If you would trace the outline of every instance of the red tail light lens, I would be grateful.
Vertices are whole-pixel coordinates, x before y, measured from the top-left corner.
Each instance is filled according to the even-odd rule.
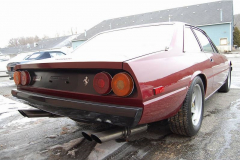
[[[110,74],[106,72],[103,72],[96,74],[93,80],[93,86],[96,92],[100,94],[106,94],[110,93],[112,89],[111,88],[111,84],[112,78]]]
[[[13,76],[15,84],[17,85],[21,84],[21,72],[19,71],[15,71]]]
[[[134,86],[134,83],[130,75],[126,73],[119,73],[117,74],[113,77],[111,85],[112,87],[113,92],[117,95],[120,96],[127,96],[131,94],[133,90]]]
[[[29,85],[31,80],[31,79],[30,75],[28,71],[22,71],[21,74],[21,84],[24,85]]]

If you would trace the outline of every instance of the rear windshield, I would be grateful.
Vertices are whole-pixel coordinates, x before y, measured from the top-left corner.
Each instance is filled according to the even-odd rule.
[[[131,58],[154,52],[165,50],[165,48],[170,46],[174,28],[173,25],[159,25],[157,26],[151,26],[136,28],[124,29],[116,31],[112,31],[107,33],[103,33],[99,35],[88,41],[76,49],[73,53],[76,54],[81,55],[81,53],[85,55],[92,56],[96,55],[107,56],[109,55],[124,56],[127,58]]]

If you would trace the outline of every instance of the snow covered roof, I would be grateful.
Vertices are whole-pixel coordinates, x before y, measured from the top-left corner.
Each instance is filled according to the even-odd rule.
[[[84,39],[88,39],[95,35],[99,33],[107,30],[137,25],[152,23],[164,22],[168,22],[170,17],[170,21],[178,21],[183,22],[197,26],[204,25],[233,22],[233,0],[223,0],[225,1],[220,1],[200,4],[182,7],[170,9],[163,10],[152,12],[135,15],[128,16],[105,20],[88,30],[85,37],[85,33],[80,34],[74,41],[82,40]],[[222,13],[222,19],[221,16],[221,11]]]

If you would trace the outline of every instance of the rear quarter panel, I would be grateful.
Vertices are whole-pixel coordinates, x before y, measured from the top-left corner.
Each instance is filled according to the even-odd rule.
[[[219,68],[217,72],[218,76],[217,74],[216,77],[214,79],[215,84],[214,84],[216,89],[217,88],[218,88],[222,86],[227,78],[228,74],[228,73],[230,70],[231,65],[229,60],[227,59],[225,55],[221,54],[217,54],[217,55],[219,58],[219,62],[218,67],[219,65],[218,69]]]
[[[128,71],[133,75],[135,80],[138,84],[139,90],[142,97],[142,102],[144,107],[143,114],[141,119],[140,124],[148,123],[168,118],[176,114],[180,108],[183,102],[188,90],[188,88],[195,76],[201,74],[205,75],[209,70],[208,65],[206,65],[209,60],[204,53],[192,55],[194,53],[182,53],[181,48],[177,48],[168,51],[160,52],[144,57],[133,60],[123,64],[123,69]],[[157,95],[154,95],[153,89],[160,86],[164,86],[164,92]]]

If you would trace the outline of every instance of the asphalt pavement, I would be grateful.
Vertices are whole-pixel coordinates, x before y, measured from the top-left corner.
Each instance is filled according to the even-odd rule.
[[[148,131],[131,137],[127,142],[123,140],[114,140],[101,144],[88,141],[82,138],[81,131],[88,130],[95,132],[106,130],[110,127],[109,125],[80,123],[67,118],[33,118],[31,119],[22,117],[17,111],[19,109],[31,108],[29,106],[11,96],[11,89],[16,88],[13,81],[7,79],[9,77],[0,77],[0,160],[13,160],[48,159],[53,160],[58,159],[62,160],[67,159],[87,159],[91,160],[102,159],[127,159],[134,160],[138,159],[169,160],[209,159],[220,160],[231,159],[236,160],[240,159],[240,154],[239,150],[240,146],[240,57],[233,57],[229,56],[229,59],[233,62],[232,81],[231,90],[227,93],[216,93],[205,102],[204,114],[204,118],[202,126],[198,134],[192,138],[177,135],[170,132],[167,121],[163,121],[150,124]]]

